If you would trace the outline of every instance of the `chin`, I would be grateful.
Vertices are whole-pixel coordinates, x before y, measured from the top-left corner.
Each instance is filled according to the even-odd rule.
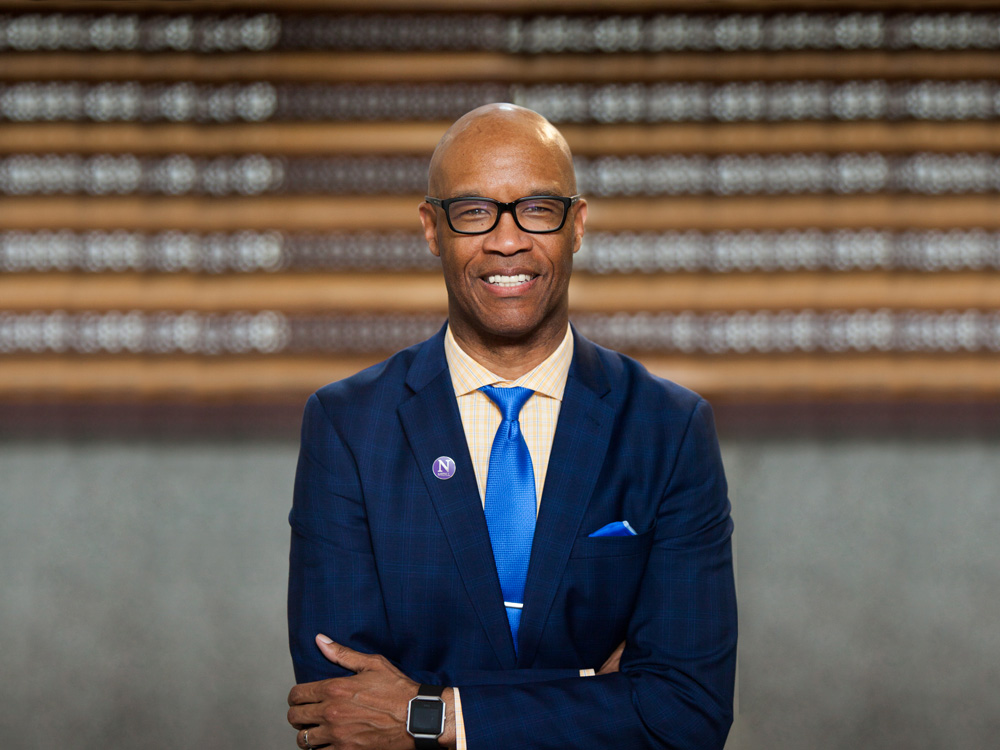
[[[461,315],[451,315],[453,323],[461,319],[461,328],[484,341],[494,340],[500,343],[515,343],[529,339],[535,335],[543,332],[559,318],[558,310],[539,309],[538,305],[510,305],[505,310],[486,305],[461,308]]]
[[[545,320],[521,320],[494,321],[489,325],[480,326],[480,329],[490,337],[504,339],[512,342],[529,338],[533,335],[542,331],[545,327]]]

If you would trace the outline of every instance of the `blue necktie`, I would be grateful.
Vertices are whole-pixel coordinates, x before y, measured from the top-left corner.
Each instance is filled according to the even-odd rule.
[[[485,515],[515,649],[517,651],[517,637],[524,597],[524,589],[536,518],[536,495],[532,461],[518,421],[519,411],[533,392],[528,388],[484,386],[479,389],[495,402],[503,414],[503,419],[496,433],[491,451],[484,505]]]

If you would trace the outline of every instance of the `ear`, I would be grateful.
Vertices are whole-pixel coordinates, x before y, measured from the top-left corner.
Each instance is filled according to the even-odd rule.
[[[424,233],[425,239],[432,254],[436,256],[440,256],[440,250],[437,240],[437,221],[438,217],[435,207],[425,201],[420,204],[418,209]]]
[[[573,220],[573,228],[574,236],[573,253],[578,252],[582,244],[582,240],[585,232],[585,225],[588,211],[588,207],[585,199],[580,199],[575,206],[576,210]]]

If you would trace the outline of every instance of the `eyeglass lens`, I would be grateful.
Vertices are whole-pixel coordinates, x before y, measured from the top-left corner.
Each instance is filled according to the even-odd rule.
[[[563,221],[566,208],[562,201],[543,198],[533,198],[516,203],[515,210],[516,222],[523,230],[531,232],[547,232],[558,228]],[[462,232],[484,232],[493,228],[498,221],[499,208],[496,203],[484,200],[460,200],[449,205],[449,219],[455,231]]]

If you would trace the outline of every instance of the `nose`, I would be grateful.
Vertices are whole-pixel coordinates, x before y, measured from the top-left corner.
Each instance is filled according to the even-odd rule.
[[[496,227],[490,232],[484,236],[483,249],[488,252],[494,252],[506,255],[511,255],[529,249],[532,244],[530,233],[524,231],[518,227],[512,210],[506,210],[501,213]]]

